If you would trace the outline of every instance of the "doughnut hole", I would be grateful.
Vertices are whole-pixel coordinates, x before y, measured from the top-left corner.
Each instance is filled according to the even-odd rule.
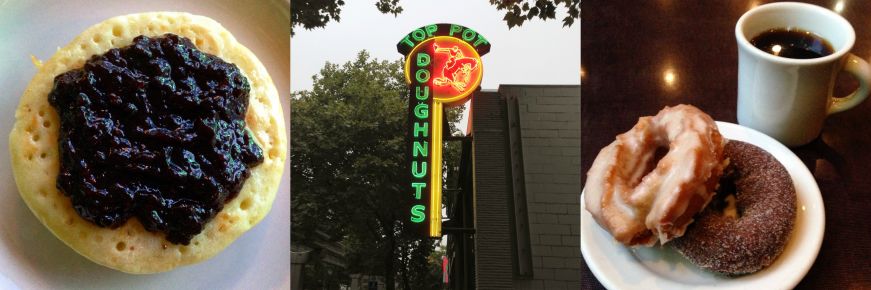
[[[655,151],[654,154],[652,161],[652,165],[649,171],[652,171],[663,157],[665,157],[669,151],[669,148],[666,146],[658,146]]]
[[[662,159],[668,154],[669,150],[668,146],[657,146],[654,151],[653,155],[651,157],[644,165],[643,174],[639,175],[637,180],[630,180],[630,185],[633,187],[637,186],[643,179],[643,177],[651,173],[657,166]]]
[[[743,214],[743,209],[737,205],[737,189],[736,180],[738,179],[737,172],[727,169],[727,170],[720,179],[718,188],[708,207],[717,213],[730,218],[740,218]]]

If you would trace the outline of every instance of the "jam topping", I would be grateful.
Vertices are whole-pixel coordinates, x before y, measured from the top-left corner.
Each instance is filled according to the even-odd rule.
[[[165,233],[169,242],[186,245],[240,190],[252,167],[263,161],[262,151],[245,127],[245,115],[248,104],[250,85],[236,66],[197,49],[189,39],[170,34],[153,38],[138,35],[128,47],[110,49],[106,54],[91,57],[81,69],[70,70],[56,77],[48,102],[57,109],[61,120],[59,142],[61,162],[56,186],[71,199],[73,207],[81,217],[99,226],[114,228],[124,224],[130,217],[136,217],[148,231]]]

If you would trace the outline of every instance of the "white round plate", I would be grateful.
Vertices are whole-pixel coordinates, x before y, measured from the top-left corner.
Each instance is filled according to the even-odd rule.
[[[823,239],[825,220],[823,201],[818,187],[812,175],[799,158],[786,147],[772,138],[757,131],[735,124],[723,122],[717,122],[721,134],[728,139],[743,141],[757,146],[772,154],[785,167],[792,178],[797,194],[797,216],[792,235],[781,256],[770,266],[756,273],[737,277],[729,277],[709,272],[695,266],[669,246],[645,248],[628,248],[615,241],[609,233],[600,227],[586,210],[581,210],[581,251],[590,270],[603,285],[610,289],[642,289],[646,290],[667,289],[671,290],[684,289],[792,289],[804,277],[816,258]],[[581,199],[581,207],[584,208],[583,193]]]
[[[64,46],[88,27],[113,16],[150,11],[181,11],[210,17],[221,23],[244,45],[253,51],[267,68],[279,91],[285,122],[289,122],[289,28],[290,22],[288,0],[251,1],[209,0],[99,1],[95,0],[63,1],[0,0],[0,87],[3,93],[0,97],[0,150],[0,247],[0,289],[290,289],[290,166],[286,164],[278,193],[271,211],[260,223],[210,260],[164,273],[149,275],[130,275],[98,265],[77,254],[54,236],[37,220],[21,199],[12,176],[7,138],[14,121],[14,113],[24,89],[36,72],[29,55],[46,61],[60,47]]]

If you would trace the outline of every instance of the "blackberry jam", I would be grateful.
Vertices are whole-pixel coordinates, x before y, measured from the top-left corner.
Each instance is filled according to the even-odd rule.
[[[56,186],[71,199],[74,208],[81,217],[99,226],[114,228],[122,225],[132,217],[136,217],[148,231],[165,233],[167,241],[186,245],[240,190],[252,167],[263,162],[262,151],[245,127],[245,115],[248,104],[250,85],[236,66],[197,49],[190,40],[173,34],[156,37],[137,36],[130,46],[112,49],[102,55],[91,57],[81,69],[70,70],[56,77],[49,98],[50,104],[56,108],[61,120],[59,138],[60,170]]]

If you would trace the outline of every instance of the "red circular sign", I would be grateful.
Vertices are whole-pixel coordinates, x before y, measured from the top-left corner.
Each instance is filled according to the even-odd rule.
[[[480,56],[472,46],[458,38],[446,36],[437,36],[421,42],[408,54],[405,64],[405,73],[406,79],[410,84],[413,77],[410,71],[410,64],[414,61],[413,57],[422,51],[430,56],[432,64],[428,83],[433,91],[433,100],[441,103],[452,104],[464,102],[469,95],[476,90],[480,84],[483,73],[483,68]]]

